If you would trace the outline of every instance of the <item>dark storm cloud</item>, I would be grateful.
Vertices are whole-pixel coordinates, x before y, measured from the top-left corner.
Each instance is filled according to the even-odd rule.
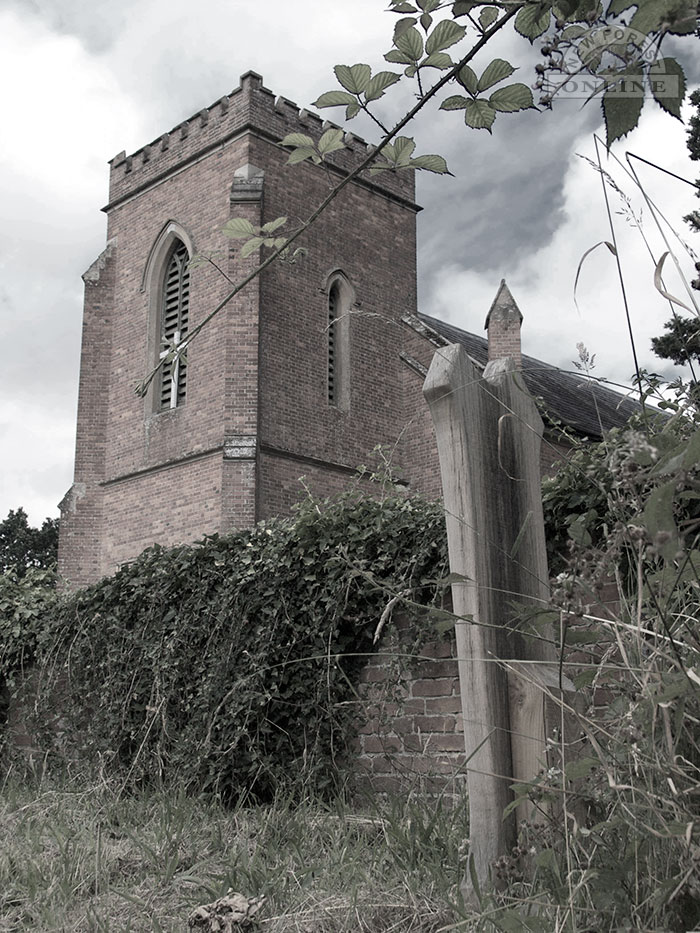
[[[434,279],[445,265],[493,272],[495,284],[528,253],[547,244],[561,224],[564,201],[563,189],[573,142],[583,132],[597,128],[599,116],[595,105],[582,113],[565,101],[555,112],[498,115],[492,135],[460,126],[459,114],[451,113],[456,126],[445,130],[448,162],[459,176],[455,179],[422,176],[419,183],[419,200],[428,207],[419,215],[421,282],[421,297],[427,300],[435,284]]]

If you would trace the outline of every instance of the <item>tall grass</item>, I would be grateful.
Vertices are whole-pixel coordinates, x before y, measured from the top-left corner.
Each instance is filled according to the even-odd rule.
[[[193,798],[175,789],[119,797],[115,786],[44,779],[28,783],[12,775],[5,781],[0,799],[0,931],[67,931],[134,931],[184,931],[193,909],[222,897],[230,890],[267,899],[259,916],[260,928],[273,933],[344,931],[434,931],[451,924],[455,914],[449,905],[457,895],[462,845],[466,835],[464,810],[444,810],[440,804],[407,800],[351,810],[342,801],[326,807],[309,800],[295,803],[283,798],[266,807],[225,808],[212,799]]]

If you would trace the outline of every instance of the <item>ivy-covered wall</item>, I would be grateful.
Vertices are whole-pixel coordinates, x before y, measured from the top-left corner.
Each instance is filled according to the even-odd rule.
[[[381,619],[387,638],[395,637],[388,605],[404,614],[400,674],[407,677],[418,646],[436,638],[429,607],[439,603],[447,570],[443,516],[439,504],[395,494],[373,499],[350,493],[329,502],[304,501],[291,519],[271,521],[226,537],[210,537],[196,545],[167,549],[153,547],[114,575],[70,597],[56,597],[47,615],[39,613],[2,631],[2,674],[10,690],[21,670],[38,669],[36,702],[25,723],[36,746],[57,764],[76,759],[121,775],[131,785],[180,779],[190,787],[235,798],[245,794],[264,800],[292,781],[326,792],[345,780],[353,756],[352,739],[364,715],[359,708],[361,693],[376,675],[365,666],[377,649],[373,640]],[[400,699],[401,681],[387,670],[385,694]],[[367,732],[362,732],[363,754],[374,756]],[[416,719],[415,735],[425,731]],[[58,726],[52,713],[62,709]]]

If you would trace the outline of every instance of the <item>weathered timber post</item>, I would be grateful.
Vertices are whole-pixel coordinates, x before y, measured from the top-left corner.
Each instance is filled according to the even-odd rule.
[[[456,636],[467,765],[470,823],[470,856],[479,884],[488,886],[492,863],[516,843],[516,817],[503,820],[503,811],[512,798],[510,787],[514,780],[526,782],[534,778],[545,763],[545,693],[538,684],[542,682],[541,662],[554,660],[550,648],[545,641],[529,640],[517,632],[518,609],[512,603],[532,603],[541,607],[548,597],[548,577],[540,485],[540,448],[543,425],[533,401],[510,360],[491,361],[481,376],[460,345],[450,345],[435,354],[423,388],[436,430],[442,480],[451,571],[460,578],[452,584],[453,609],[457,617]],[[519,807],[518,818],[534,818],[527,808]],[[468,876],[464,883],[469,892],[471,881]]]

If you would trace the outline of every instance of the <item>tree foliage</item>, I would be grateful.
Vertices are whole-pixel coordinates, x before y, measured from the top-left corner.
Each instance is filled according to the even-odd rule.
[[[10,510],[7,516],[0,524],[0,572],[5,573],[9,571],[21,578],[32,568],[51,569],[55,567],[57,557],[59,520],[46,518],[39,529],[30,526],[26,512],[21,507],[16,510]]]
[[[687,138],[687,145],[691,159],[695,161],[700,160],[700,91],[696,90],[690,96],[690,101],[696,112],[690,117]],[[684,218],[695,232],[700,232],[700,211],[694,210]],[[700,276],[693,283],[693,287],[700,290]],[[696,196],[700,197],[700,178],[696,183],[697,187]],[[696,264],[696,271],[700,272],[700,264]]]
[[[693,318],[678,315],[664,324],[665,334],[651,339],[653,353],[661,358],[670,360],[680,366],[700,359],[700,320]]]
[[[674,317],[664,324],[665,333],[651,340],[653,352],[662,359],[668,359],[678,365],[683,365],[700,360],[700,320],[697,316],[689,317],[674,313]],[[690,117],[687,138],[687,146],[691,160],[700,160],[700,91],[694,91],[689,98],[697,111]],[[695,232],[700,232],[700,212],[694,211],[683,218]],[[700,290],[700,275],[690,283],[694,289]],[[696,272],[700,273],[700,262],[695,262]],[[697,183],[698,189],[695,194],[700,196],[700,178]]]

